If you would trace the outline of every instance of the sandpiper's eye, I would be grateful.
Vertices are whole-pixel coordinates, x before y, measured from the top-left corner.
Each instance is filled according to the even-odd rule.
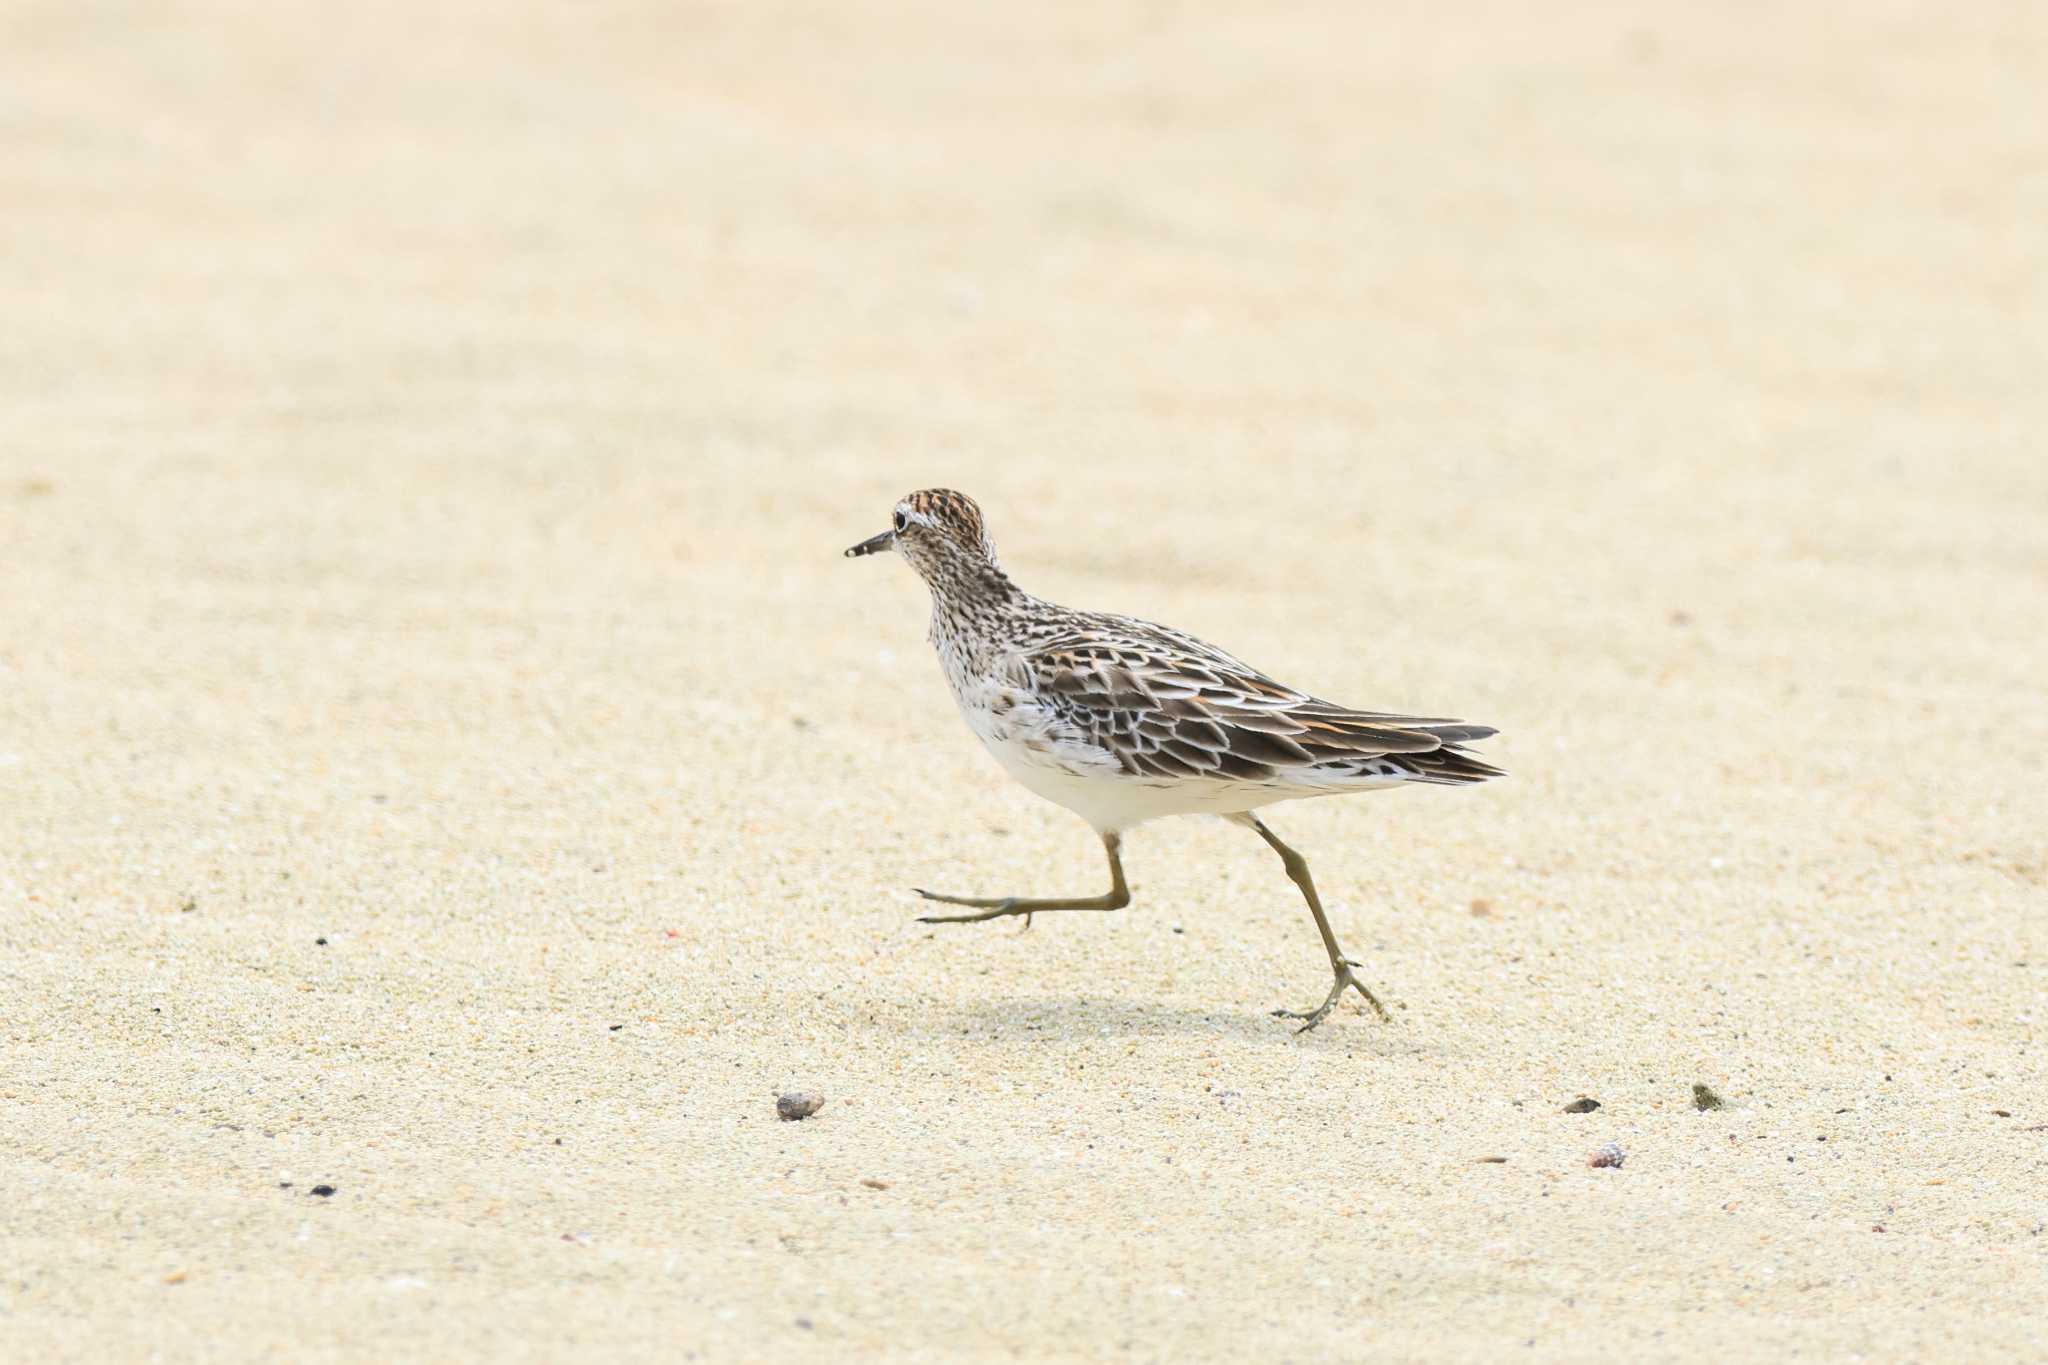
[[[900,534],[906,531],[909,525],[909,519],[907,513],[899,509],[894,514],[894,532]]]

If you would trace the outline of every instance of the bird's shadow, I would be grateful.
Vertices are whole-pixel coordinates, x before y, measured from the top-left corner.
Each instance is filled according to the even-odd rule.
[[[1369,1051],[1377,1055],[1434,1055],[1441,1050],[1436,1043],[1406,1024],[1403,1012],[1397,1009],[1393,1022],[1383,1022],[1366,1011],[1344,1008],[1305,1034],[1294,1021],[1273,1017],[1270,1012],[1232,1008],[1192,1009],[1135,999],[1085,994],[1077,995],[1019,995],[981,1001],[915,1022],[892,1022],[893,1030],[908,1035],[997,1043],[1161,1036],[1215,1037],[1331,1053]]]

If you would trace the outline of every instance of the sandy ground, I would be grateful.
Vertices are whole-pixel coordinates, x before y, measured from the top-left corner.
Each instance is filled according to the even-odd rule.
[[[1999,1359],[2036,1354],[2048,1323],[2048,1008],[2047,385],[2048,134],[2041,7],[1345,7],[509,7],[89,6],[10,6],[0,107],[0,1039],[0,1355],[26,1359]],[[842,561],[903,491],[937,482],[977,494],[1014,574],[1048,597],[1171,620],[1327,696],[1494,722],[1508,782],[1279,808],[1395,1022],[1347,1011],[1303,1038],[1265,1013],[1320,998],[1327,971],[1299,898],[1255,839],[1218,821],[1165,822],[1130,837],[1131,911],[939,932],[915,925],[909,888],[1093,893],[1103,877],[1087,828],[1005,781],[959,723],[924,643],[923,592],[900,560]],[[772,1098],[792,1087],[829,1097],[817,1119],[778,1123]]]

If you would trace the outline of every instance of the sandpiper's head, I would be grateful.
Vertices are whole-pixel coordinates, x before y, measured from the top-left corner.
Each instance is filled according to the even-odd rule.
[[[903,554],[929,583],[937,583],[974,571],[995,568],[995,553],[988,539],[979,508],[967,495],[947,489],[927,489],[907,495],[894,508],[891,528],[844,551],[848,558],[894,550]]]

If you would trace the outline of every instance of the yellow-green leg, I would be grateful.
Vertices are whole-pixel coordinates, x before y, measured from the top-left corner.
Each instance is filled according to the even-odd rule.
[[[1246,825],[1258,833],[1281,858],[1290,878],[1302,893],[1311,911],[1329,957],[1334,977],[1333,986],[1321,1005],[1309,1011],[1273,1010],[1274,1017],[1305,1020],[1298,1032],[1305,1032],[1318,1026],[1341,999],[1347,987],[1356,989],[1383,1021],[1389,1018],[1387,1011],[1369,989],[1350,970],[1361,965],[1344,956],[1329,924],[1305,861],[1300,854],[1282,841],[1255,816],[1248,812],[1230,817],[1236,822]]]
[[[933,901],[976,908],[982,913],[962,915],[922,916],[918,923],[970,923],[1023,914],[1028,929],[1031,915],[1040,911],[1073,910],[1113,911],[1127,906],[1131,899],[1120,860],[1120,835],[1109,833],[1102,836],[1112,876],[1112,888],[1102,896],[1089,898],[1028,898],[1014,897],[974,898],[945,895],[914,887],[920,896]]]

